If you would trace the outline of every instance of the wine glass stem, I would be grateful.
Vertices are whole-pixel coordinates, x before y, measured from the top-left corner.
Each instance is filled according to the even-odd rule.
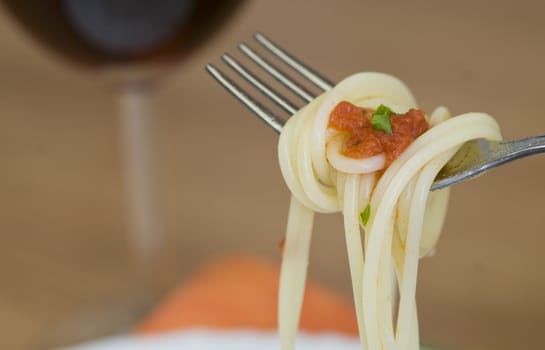
[[[127,202],[129,229],[129,242],[135,270],[136,278],[144,292],[151,287],[153,276],[156,271],[164,237],[164,224],[162,215],[157,166],[157,161],[154,138],[154,128],[152,108],[153,87],[145,82],[126,83],[122,86],[119,97],[120,113],[120,126],[122,145],[122,156],[127,196]]]

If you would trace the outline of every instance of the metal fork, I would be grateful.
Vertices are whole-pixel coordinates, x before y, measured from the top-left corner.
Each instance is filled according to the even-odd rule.
[[[480,139],[466,142],[441,170],[435,179],[431,189],[436,190],[473,178],[490,169],[506,163],[532,155],[545,152],[545,135],[541,135],[518,140],[506,141],[491,141]],[[212,64],[208,64],[205,69],[228,91],[275,131],[280,134],[285,121],[252,96]],[[260,46],[311,83],[315,87],[322,91],[327,91],[336,84],[285,50],[261,33],[255,33],[254,38]],[[238,47],[245,55],[267,73],[293,93],[305,103],[311,102],[317,95],[306,88],[287,73],[244,43],[240,43]],[[301,107],[296,105],[268,84],[226,52],[221,59],[245,80],[291,116]]]

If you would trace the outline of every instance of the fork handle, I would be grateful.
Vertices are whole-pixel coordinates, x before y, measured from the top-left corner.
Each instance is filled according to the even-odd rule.
[[[490,158],[482,169],[483,171],[509,162],[527,157],[536,154],[545,153],[545,135],[539,135],[516,140],[504,141],[498,142],[496,147],[491,147],[489,151],[490,153]]]
[[[460,150],[454,157],[463,158],[449,167],[448,163],[437,176],[431,189],[437,190],[474,177],[490,169],[515,160],[541,153],[545,153],[545,135],[540,135],[517,140],[505,141],[489,141],[481,139],[466,143],[470,148],[464,151]],[[470,156],[472,152],[478,152],[478,156]],[[462,167],[461,163],[466,163]]]
[[[500,143],[501,147],[504,152],[503,157],[508,158],[505,162],[501,162],[500,164],[513,160],[523,158],[532,155],[541,153],[545,153],[545,135],[540,135],[538,136],[528,137],[523,139],[508,141],[504,141]]]

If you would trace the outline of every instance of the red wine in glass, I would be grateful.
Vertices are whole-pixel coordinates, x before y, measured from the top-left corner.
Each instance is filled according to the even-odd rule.
[[[178,63],[184,56],[188,54],[223,27],[222,26],[244,1],[237,0],[56,0],[1,0],[0,2],[15,17],[25,30],[41,43],[70,60],[82,65],[99,67],[107,65],[132,64],[161,65]]]

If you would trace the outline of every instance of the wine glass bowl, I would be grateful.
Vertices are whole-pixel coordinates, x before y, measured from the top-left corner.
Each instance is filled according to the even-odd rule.
[[[215,1],[211,0],[160,0],[156,1],[140,0],[116,0],[112,1],[102,0],[87,1],[67,0],[31,0],[25,1],[3,0],[0,2],[14,16],[19,24],[38,42],[71,61],[87,67],[101,67],[107,65],[135,64],[158,65],[173,65],[221,29],[228,19],[243,2],[242,0]]]

